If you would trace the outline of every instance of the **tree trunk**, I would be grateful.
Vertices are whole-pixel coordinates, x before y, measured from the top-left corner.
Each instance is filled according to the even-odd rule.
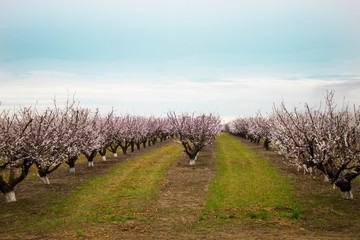
[[[340,188],[341,192],[342,198],[348,200],[353,199],[353,196],[351,192],[351,180],[345,181],[347,180],[339,180],[335,185]]]
[[[352,190],[348,191],[341,191],[341,197],[346,200],[350,200],[353,199],[353,195],[351,191]]]
[[[20,175],[16,177],[15,170],[15,168],[10,168],[10,173],[8,182],[5,181],[1,175],[0,176],[0,190],[5,196],[6,203],[7,202],[15,202],[16,200],[14,190],[13,190],[16,185],[26,178],[27,175],[29,170],[32,165],[27,159],[23,159],[23,164],[21,167],[21,173]]]
[[[86,156],[86,157],[88,161],[93,161],[97,153],[97,150],[94,150],[89,154],[85,152],[82,153]]]
[[[73,160],[71,157],[67,162],[66,160],[66,164],[68,164],[70,168],[74,168],[75,166],[75,161],[77,160]]]
[[[127,151],[128,147],[132,144],[129,142],[125,141],[124,144],[120,143],[119,145],[122,150],[124,155],[128,154],[127,153]]]
[[[0,174],[0,189],[3,194],[4,194],[6,203],[15,202],[16,200],[15,195],[15,191],[14,193],[13,187],[12,187],[7,183],[3,180],[2,176]]]
[[[105,147],[103,148],[98,151],[99,153],[102,157],[106,155],[107,148]]]
[[[189,165],[193,165],[191,166],[195,165],[195,162],[197,158],[197,153],[195,154],[191,154],[189,155],[190,159],[190,161]]]
[[[48,184],[49,186],[50,182],[47,176],[47,169],[45,168],[40,167],[42,166],[37,165],[38,171],[37,171],[40,177],[40,179],[44,184]]]
[[[5,195],[5,199],[6,203],[15,202],[16,202],[16,198],[15,193],[14,191],[11,191],[4,194]]]
[[[121,147],[124,155],[128,154],[127,153],[127,147]]]
[[[135,143],[133,142],[132,141],[130,147],[131,145],[131,152],[134,152],[134,149]]]
[[[118,150],[119,145],[114,145],[116,146],[111,145],[109,150],[113,153],[114,157],[118,157],[117,152],[117,148]]]
[[[45,184],[50,185],[50,182],[47,176],[43,176],[45,177],[40,177],[40,180]]]
[[[75,157],[70,157],[65,163],[69,165],[70,169],[70,173],[75,173],[75,163],[78,158],[77,156],[73,156]]]
[[[266,139],[264,141],[264,146],[266,150],[269,150],[269,147],[270,141]]]
[[[136,143],[137,150],[140,150],[140,143]]]

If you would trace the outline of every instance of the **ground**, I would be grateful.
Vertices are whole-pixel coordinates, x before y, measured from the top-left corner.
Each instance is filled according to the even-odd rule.
[[[302,210],[297,218],[281,219],[242,217],[221,217],[227,213],[210,212],[204,220],[203,216],[210,184],[216,173],[215,154],[215,144],[208,146],[201,151],[195,166],[189,166],[187,156],[181,153],[165,172],[159,183],[159,188],[155,191],[156,197],[138,206],[137,214],[139,218],[116,222],[89,223],[89,228],[85,231],[79,231],[69,228],[54,231],[26,228],[20,231],[31,214],[42,214],[42,209],[57,202],[60,198],[65,198],[79,186],[96,176],[103,175],[109,169],[149,150],[161,147],[173,140],[147,148],[116,159],[109,157],[107,162],[95,161],[95,169],[89,169],[85,163],[77,165],[76,175],[70,175],[67,168],[59,170],[50,175],[51,186],[44,185],[37,179],[27,181],[22,183],[15,189],[18,202],[9,204],[0,203],[0,211],[8,214],[0,214],[0,233],[1,239],[136,239],[341,239],[359,239],[360,223],[359,219],[360,209],[360,188],[357,181],[353,181],[353,188],[354,200],[341,200],[339,189],[333,190],[331,185],[325,181],[319,172],[312,175],[304,175],[302,171],[298,172],[295,167],[284,164],[284,159],[272,150],[267,152],[261,145],[254,144],[243,139],[237,138],[239,142],[266,159],[277,168],[280,174],[287,177],[292,187],[291,191]],[[287,211],[287,209],[272,209],[272,211]],[[232,209],[229,215],[236,213],[237,209]],[[19,217],[11,217],[11,221],[7,220],[11,214]],[[21,216],[27,216],[26,220]]]

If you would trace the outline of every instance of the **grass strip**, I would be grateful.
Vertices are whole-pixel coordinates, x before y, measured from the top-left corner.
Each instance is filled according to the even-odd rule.
[[[81,186],[76,189],[70,196],[62,200],[57,204],[48,208],[45,214],[39,217],[34,221],[34,225],[42,228],[53,229],[57,227],[75,226],[82,223],[93,224],[109,221],[122,221],[128,219],[134,219],[142,204],[148,202],[148,200],[156,198],[155,191],[157,189],[159,181],[162,177],[165,171],[170,165],[180,154],[182,150],[180,146],[176,144],[169,144],[160,148],[150,151],[125,162],[110,170],[102,176],[91,179]],[[139,221],[144,221],[144,217],[140,217]]]
[[[266,218],[275,209],[286,209],[282,214],[286,215],[289,210],[289,215],[296,218],[299,213],[296,212],[298,208],[291,193],[291,187],[288,179],[279,174],[278,170],[258,155],[244,146],[236,139],[226,134],[221,134],[216,141],[216,169],[217,173],[210,186],[210,190],[206,202],[206,211],[229,211],[237,210],[253,218],[259,217]],[[218,215],[221,217],[226,218],[227,216]],[[235,216],[230,214],[230,218]]]

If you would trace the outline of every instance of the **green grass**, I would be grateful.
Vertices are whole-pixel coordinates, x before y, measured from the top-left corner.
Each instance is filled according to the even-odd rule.
[[[61,200],[58,204],[48,207],[46,213],[36,219],[33,223],[38,227],[52,229],[58,227],[64,228],[78,225],[83,223],[92,224],[123,221],[134,219],[140,221],[146,221],[148,218],[136,215],[140,211],[141,205],[156,197],[155,190],[157,189],[159,181],[162,177],[165,171],[170,165],[180,154],[182,150],[180,146],[175,144],[169,144],[165,146],[148,152],[121,164],[115,168],[109,170],[105,175],[88,180],[86,183],[79,187],[68,197]]]
[[[244,146],[236,139],[225,134],[221,134],[216,141],[216,169],[217,173],[210,185],[210,190],[206,202],[206,211],[226,211],[224,212],[238,211],[242,212],[243,216],[250,216],[250,218],[257,218],[266,219],[272,214],[277,214],[273,209],[278,208],[283,208],[292,209],[297,207],[293,197],[290,192],[291,188],[289,181],[286,177],[281,176],[276,168],[270,165],[266,160],[261,158],[255,153]]]

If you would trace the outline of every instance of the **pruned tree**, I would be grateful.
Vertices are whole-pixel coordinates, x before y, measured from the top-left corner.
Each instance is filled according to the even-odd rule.
[[[44,113],[38,115],[34,118],[31,130],[29,133],[29,150],[32,160],[38,169],[38,173],[42,181],[47,184],[50,184],[47,175],[55,171],[61,164],[65,162],[67,158],[78,155],[81,136],[78,135],[81,125],[81,121],[78,109],[78,102],[73,99],[71,102],[69,99],[64,107],[58,107],[55,100],[54,103],[54,107],[46,109]]]
[[[127,150],[131,144],[134,140],[136,134],[135,130],[136,122],[135,124],[136,119],[128,114],[121,117],[119,117],[119,120],[118,125],[119,123],[117,135],[115,140],[117,145],[121,148],[124,155],[128,154],[127,153]]]
[[[83,141],[83,145],[81,149],[81,153],[84,154],[88,161],[88,166],[93,167],[93,161],[98,152],[103,146],[105,136],[104,135],[102,131],[102,126],[101,117],[99,114],[98,109],[96,112],[88,117],[88,121],[86,121],[86,123],[82,131],[83,136],[82,137]]]
[[[72,143],[71,148],[69,148],[66,164],[68,164],[70,168],[70,172],[73,173],[75,172],[75,163],[82,153],[85,155],[88,161],[88,166],[93,167],[93,160],[100,149],[103,141],[103,137],[100,131],[100,116],[97,110],[93,115],[90,109],[84,108],[79,108],[73,111],[76,115],[76,119],[71,122],[72,128],[76,133],[75,139]]]
[[[272,138],[280,153],[288,157],[290,162],[311,172],[313,167],[320,170],[331,184],[341,190],[342,198],[347,199],[352,199],[351,186],[351,181],[360,174],[360,118],[359,109],[350,110],[348,104],[344,103],[341,108],[337,108],[334,99],[334,92],[327,92],[324,109],[321,106],[317,109],[312,108],[305,104],[305,110],[301,111],[295,108],[290,112],[285,106],[283,101],[279,107],[274,106],[273,110],[274,120],[274,129],[272,133]]]
[[[139,116],[132,116],[131,123],[131,131],[130,142],[131,152],[134,152],[135,146],[136,144],[137,149],[140,150],[141,142],[142,144],[144,140],[146,143],[147,139],[146,137],[147,131],[147,119],[143,117]]]
[[[134,126],[134,130],[133,135],[134,133],[133,140],[133,141],[139,151],[140,149],[141,144],[143,144],[144,148],[146,147],[146,143],[147,139],[146,134],[147,136],[147,118],[139,116],[136,116],[135,119]]]
[[[159,127],[160,125],[159,132],[158,137],[159,137],[161,142],[167,139],[172,133],[172,128],[170,122],[168,118],[159,118]]]
[[[28,145],[28,135],[30,127],[32,124],[35,112],[33,108],[20,108],[12,113],[8,110],[2,110],[0,113],[0,189],[4,196],[7,203],[16,201],[16,195],[15,197],[14,187],[26,178],[29,170],[33,163],[32,159],[29,158]]]
[[[250,136],[254,136],[252,137],[254,138],[256,143],[259,143],[261,139],[266,150],[269,150],[270,145],[271,141],[272,123],[273,122],[270,118],[266,118],[261,115],[260,111],[259,111],[256,116],[249,119],[249,126],[248,124],[249,129],[248,131]]]
[[[99,127],[100,128],[99,131],[101,135],[101,138],[102,142],[100,143],[101,147],[98,152],[101,156],[103,161],[106,161],[106,154],[107,150],[113,142],[113,138],[112,131],[113,131],[112,120],[114,113],[112,110],[111,112],[106,115],[106,117],[101,117],[96,120],[98,120],[97,124]]]
[[[195,113],[191,114],[184,113],[178,116],[177,116],[175,112],[169,112],[168,115],[169,120],[172,127],[183,146],[187,155],[189,156],[190,160],[190,165],[194,165],[198,154],[201,149],[206,146],[212,143],[216,136],[220,130],[220,117],[212,114],[206,115],[205,114],[196,116]]]
[[[155,145],[159,136],[161,127],[161,123],[160,123],[159,119],[153,116],[148,118],[147,126],[148,128],[147,136],[148,146],[153,145]]]
[[[238,118],[230,122],[230,123],[228,127],[230,133],[236,136],[246,139],[248,138],[249,130],[249,123],[247,118]]]
[[[118,116],[112,115],[110,118],[108,123],[110,127],[107,136],[107,145],[110,152],[112,152],[114,157],[118,157],[117,150],[120,146],[119,141],[119,136],[123,135],[122,134],[123,129],[122,128],[122,118]]]

